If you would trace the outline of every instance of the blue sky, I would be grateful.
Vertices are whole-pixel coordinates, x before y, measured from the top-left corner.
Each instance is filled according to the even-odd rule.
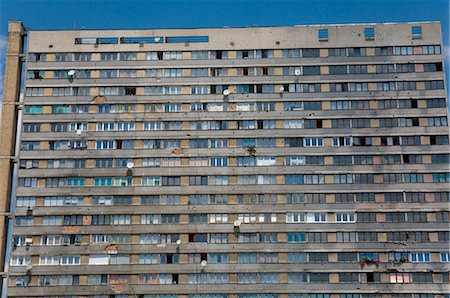
[[[0,0],[0,99],[3,93],[3,72],[6,48],[7,22],[12,19],[22,21],[25,27],[31,29],[92,29],[167,28],[222,27],[268,26],[316,24],[423,21],[442,21],[447,77],[450,69],[449,60],[449,7],[448,0],[238,0],[162,0],[158,1],[148,0],[6,0]]]

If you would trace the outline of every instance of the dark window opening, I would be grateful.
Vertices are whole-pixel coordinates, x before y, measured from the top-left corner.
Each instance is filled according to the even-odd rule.
[[[125,87],[125,95],[136,95],[136,87]]]
[[[410,156],[407,154],[403,154],[403,163],[405,164],[409,164],[410,162]]]

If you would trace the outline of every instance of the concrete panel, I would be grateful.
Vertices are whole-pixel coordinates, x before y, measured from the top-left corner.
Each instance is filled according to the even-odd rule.
[[[323,75],[328,75],[329,73],[329,66],[320,66],[320,74]],[[326,91],[325,91],[323,92],[328,92]]]
[[[332,121],[330,119],[326,119],[322,121],[322,127],[325,128],[332,128]]]
[[[367,48],[366,49],[366,55],[369,56],[375,56],[375,48],[369,47]]]
[[[328,54],[328,49],[325,49],[321,48],[320,50],[319,48],[319,53],[320,57],[328,57],[329,53]]]
[[[425,82],[417,82],[416,85],[417,90],[425,90]]]
[[[330,85],[326,83],[322,84],[321,85],[321,91],[324,92],[330,92]]]

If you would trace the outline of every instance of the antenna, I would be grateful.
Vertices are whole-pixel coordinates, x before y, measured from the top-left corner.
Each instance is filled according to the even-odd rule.
[[[223,95],[228,96],[230,93],[229,89],[224,89],[223,91]]]

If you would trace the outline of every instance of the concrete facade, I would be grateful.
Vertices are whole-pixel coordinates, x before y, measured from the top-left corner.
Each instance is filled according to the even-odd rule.
[[[10,215],[10,203],[12,183],[13,164],[15,157],[17,110],[17,105],[19,101],[21,81],[23,44],[23,33],[24,29],[20,23],[10,22],[8,29],[8,43],[5,68],[7,74],[4,81],[4,88],[0,135],[0,208],[0,256],[2,256],[0,260],[0,266],[3,270],[7,243],[8,219]]]
[[[151,30],[27,31],[27,59],[18,180],[7,295],[11,297],[223,297],[335,298],[348,297],[443,297],[449,293],[448,211],[449,161],[447,112],[440,25],[435,22],[418,23],[203,29]],[[2,131],[7,127],[8,140],[14,144],[16,118],[3,118]],[[20,46],[8,67],[19,70]],[[0,201],[7,205],[10,188],[8,184]],[[16,27],[12,23],[10,42],[14,48]]]

